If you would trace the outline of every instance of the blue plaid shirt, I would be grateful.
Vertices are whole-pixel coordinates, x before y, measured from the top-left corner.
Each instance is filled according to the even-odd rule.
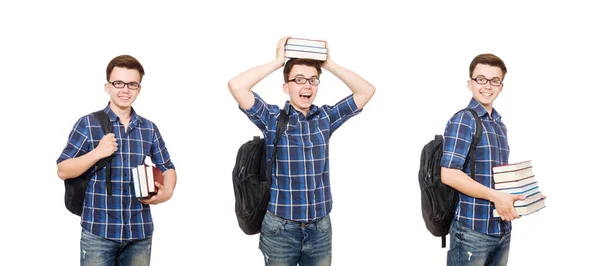
[[[306,222],[310,222],[327,216],[332,208],[332,198],[330,184],[328,152],[329,140],[332,133],[351,117],[361,112],[357,107],[352,96],[348,96],[333,106],[326,105],[319,107],[312,105],[305,116],[286,102],[284,108],[289,117],[287,128],[278,144],[276,163],[273,170],[270,199],[268,210],[279,217],[290,220]],[[267,157],[270,162],[273,149],[273,143],[276,136],[276,124],[280,111],[279,106],[266,104],[255,92],[255,104],[248,110],[243,110],[254,124],[263,132],[267,146]]]
[[[93,234],[118,242],[143,239],[153,235],[153,224],[149,205],[143,204],[135,197],[131,175],[131,168],[143,163],[146,156],[150,156],[153,163],[163,172],[174,167],[164,142],[155,124],[139,115],[132,109],[130,122],[126,132],[124,126],[119,122],[116,114],[107,106],[104,110],[109,116],[118,145],[118,150],[114,153],[111,165],[112,177],[112,196],[107,196],[106,189],[105,169],[100,170],[92,176],[87,188],[81,218],[82,227]],[[78,157],[94,149],[104,135],[100,125],[92,113],[79,119],[73,128],[69,136],[68,142],[57,161],[59,163],[67,159]]]
[[[476,166],[476,181],[485,186],[493,189],[492,167],[508,163],[509,147],[507,140],[507,129],[496,110],[492,109],[491,118],[481,104],[472,98],[467,108],[474,109],[481,118],[483,128],[481,139],[477,146],[475,158]],[[476,122],[470,112],[464,111],[453,116],[447,124],[444,135],[443,153],[440,164],[444,167],[462,170],[463,166],[468,155],[469,146],[474,138]],[[493,203],[484,199],[474,198],[459,192],[459,200],[454,217],[465,226],[479,232],[489,235],[500,236],[511,231],[511,222],[503,221],[499,218],[494,218],[492,214],[494,207]],[[466,174],[471,176],[470,163],[467,161]]]

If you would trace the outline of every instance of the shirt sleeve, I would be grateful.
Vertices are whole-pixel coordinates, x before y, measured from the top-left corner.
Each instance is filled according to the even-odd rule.
[[[169,169],[175,169],[175,166],[171,160],[170,155],[166,147],[164,140],[161,135],[159,131],[157,126],[152,122],[153,133],[154,131],[152,144],[150,157],[155,166],[159,168],[163,172]]]
[[[440,164],[443,167],[462,170],[467,157],[468,157],[469,148],[475,133],[475,120],[469,112],[460,112],[453,116],[447,124],[444,134],[443,152]]]
[[[270,105],[265,102],[259,95],[254,92],[252,92],[255,98],[254,104],[250,109],[246,110],[239,107],[241,111],[245,113],[252,122],[265,134],[270,130],[275,130],[268,128],[272,125],[276,124],[275,119],[276,115],[278,114],[280,109],[275,105]]]
[[[330,130],[331,134],[345,122],[350,118],[362,112],[362,110],[359,110],[354,100],[353,95],[349,95],[331,107],[326,105],[321,108],[326,113],[329,120],[331,126]]]
[[[87,141],[89,134],[89,122],[88,115],[79,119],[74,125],[72,130],[69,135],[67,143],[58,159],[57,160],[57,164],[68,159],[75,158],[84,154],[85,154],[91,150]]]

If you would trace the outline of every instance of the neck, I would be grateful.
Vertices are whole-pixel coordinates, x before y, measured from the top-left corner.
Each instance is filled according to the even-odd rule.
[[[296,110],[300,112],[306,117],[308,110],[309,109],[302,109],[296,106],[290,101],[290,105]]]
[[[118,116],[121,121],[129,121],[131,114],[131,106],[125,107],[127,108],[122,108],[111,102],[110,105],[110,109]]]

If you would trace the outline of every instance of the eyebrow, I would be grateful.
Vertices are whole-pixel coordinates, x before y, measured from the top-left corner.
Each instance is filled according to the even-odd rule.
[[[314,75],[310,77],[306,77],[302,74],[299,74],[294,77],[301,77],[309,79],[314,78],[318,78],[318,76]]]
[[[477,75],[476,78],[479,77],[483,77],[487,79],[488,78],[484,75]],[[496,79],[501,79],[498,77],[494,77],[490,78],[490,80],[493,79],[498,78]]]

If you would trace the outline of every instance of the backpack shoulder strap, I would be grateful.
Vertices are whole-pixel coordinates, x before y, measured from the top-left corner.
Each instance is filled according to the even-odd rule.
[[[470,145],[469,154],[468,153],[470,164],[471,176],[474,180],[475,178],[475,151],[478,144],[481,138],[482,132],[482,124],[481,120],[479,116],[474,109],[466,108],[460,111],[468,111],[472,114],[474,118],[476,123],[475,128],[475,135]],[[466,166],[463,168],[463,172],[465,170]]]
[[[112,159],[112,155],[107,157],[100,160],[96,169],[96,171],[106,166],[106,186],[108,195],[112,195],[112,186],[111,177],[112,175],[111,170],[110,163]],[[96,118],[100,124],[104,134],[105,135],[113,132],[113,128],[110,119],[104,110],[100,110],[93,113]]]
[[[274,141],[274,146],[271,159],[268,164],[267,169],[267,180],[271,182],[273,162],[276,160],[277,145],[284,131],[286,130],[289,119],[289,117],[285,111],[280,109],[280,113],[276,123],[277,127],[276,132],[276,137]]]

